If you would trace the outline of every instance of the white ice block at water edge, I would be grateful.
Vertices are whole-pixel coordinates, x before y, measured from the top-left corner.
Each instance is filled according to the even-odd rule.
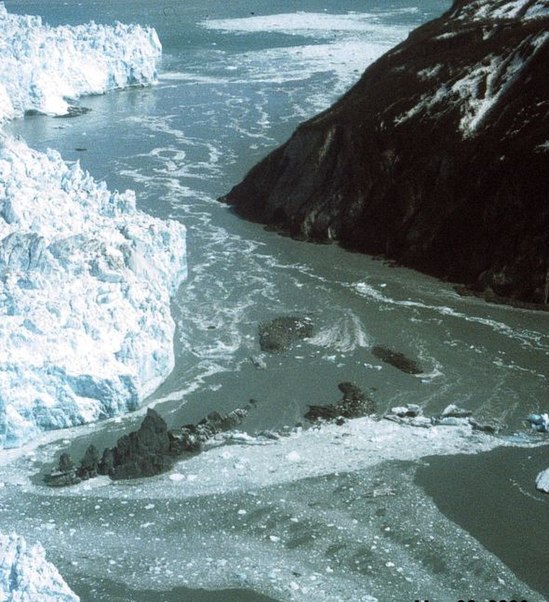
[[[174,365],[173,340],[175,326],[170,311],[170,299],[186,276],[185,227],[178,222],[158,219],[136,210],[134,192],[110,192],[104,183],[98,183],[76,163],[68,166],[54,150],[45,154],[30,149],[21,141],[0,137],[0,448],[18,446],[44,430],[72,426],[119,414],[133,409],[167,377]]]
[[[114,89],[134,85],[147,85],[155,80],[162,49],[157,33],[153,28],[117,23],[113,26],[100,25],[92,22],[83,25],[50,27],[37,16],[23,16],[8,13],[4,5],[0,1],[0,122],[22,115],[28,110],[53,115],[67,114],[71,100],[86,94],[99,94]]]
[[[536,488],[541,491],[545,493],[549,493],[549,468],[537,474],[536,483]]]

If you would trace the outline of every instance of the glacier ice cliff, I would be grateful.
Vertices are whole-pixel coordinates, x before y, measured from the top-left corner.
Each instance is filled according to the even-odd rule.
[[[77,602],[81,599],[72,592],[57,570],[55,566],[46,560],[44,550],[40,544],[28,545],[24,538],[14,534],[6,535],[0,533],[0,599],[4,602]]]
[[[0,1],[0,122],[20,116],[29,110],[47,114],[64,114],[68,112],[71,101],[84,94],[100,94],[112,89],[135,85],[149,84],[155,79],[157,64],[162,52],[160,41],[154,29],[118,23],[113,26],[100,25],[93,22],[84,25],[51,27],[43,23],[40,17],[8,14],[3,3]]]
[[[136,210],[134,192],[110,192],[104,183],[98,183],[77,164],[68,166],[54,150],[45,154],[31,150],[22,142],[7,137],[0,148],[0,447],[16,446],[42,431],[90,422],[136,408],[141,400],[153,391],[170,372],[174,361],[172,341],[175,327],[170,311],[170,298],[186,275],[185,228],[181,223],[156,219]]]
[[[78,163],[68,166],[54,150],[43,154],[29,149],[24,142],[0,135],[0,448],[22,445],[41,431],[82,424],[132,410],[164,380],[174,366],[173,337],[175,326],[170,313],[170,299],[186,275],[185,227],[177,222],[158,220],[136,210],[134,192],[112,192],[81,169]],[[43,24],[40,17],[10,15],[0,1],[0,123],[33,110],[48,114],[65,114],[72,100],[83,94],[102,93],[114,88],[153,82],[162,48],[155,30],[134,25],[105,26],[94,24],[53,27]]]

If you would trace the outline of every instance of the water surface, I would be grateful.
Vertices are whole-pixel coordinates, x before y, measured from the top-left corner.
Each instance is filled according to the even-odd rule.
[[[449,8],[449,1],[304,1],[297,8],[291,0],[229,3],[211,0],[199,3],[131,1],[105,2],[7,0],[8,11],[41,14],[52,24],[121,20],[156,26],[165,51],[157,86],[79,100],[92,111],[70,120],[36,116],[15,122],[7,128],[39,150],[54,146],[69,161],[77,160],[112,189],[135,188],[140,208],[158,217],[181,220],[188,228],[189,277],[174,300],[176,366],[172,374],[150,400],[172,426],[200,419],[211,410],[228,411],[256,398],[259,405],[242,427],[250,433],[300,424],[309,404],[337,401],[337,382],[350,379],[372,394],[381,413],[393,406],[416,402],[431,416],[452,402],[472,409],[478,418],[498,419],[505,434],[524,431],[523,421],[528,412],[548,410],[549,314],[489,305],[478,299],[458,297],[450,284],[336,247],[295,242],[241,220],[216,201],[271,149],[285,140],[299,122],[327,107],[358,78],[366,64],[406,37],[408,30]],[[373,471],[323,476],[238,494],[228,492],[159,504],[153,484],[129,483],[65,496],[20,482],[5,488],[2,522],[32,539],[42,539],[67,579],[83,592],[94,588],[111,599],[127,599],[130,586],[145,600],[151,588],[251,588],[279,599],[369,600],[372,592],[385,602],[444,594],[442,583],[458,595],[466,595],[452,564],[485,585],[489,566],[505,575],[497,560],[440,513],[423,489],[412,482],[416,464],[387,463]],[[17,465],[24,475],[39,471],[42,462],[69,445],[76,458],[91,441],[103,448],[140,421],[139,414],[66,435],[71,440],[41,449]],[[257,324],[283,314],[309,315],[315,326],[315,336],[279,355],[260,354]],[[407,375],[372,355],[374,345],[387,346],[419,362],[424,372],[418,376]],[[378,483],[397,482],[401,496],[369,497]],[[456,560],[455,541],[481,560]],[[134,542],[126,548],[117,539],[126,528]],[[139,495],[154,505],[155,518],[150,520]],[[488,547],[514,568],[518,559]],[[426,487],[442,510],[450,513],[435,490]],[[527,571],[520,575],[534,587],[543,587]],[[99,534],[101,538],[86,556],[86,542]],[[268,537],[281,538],[278,528],[288,535],[283,547]],[[257,370],[251,360],[260,356],[267,368]],[[490,505],[479,487],[475,503]],[[476,530],[466,520],[457,522],[474,534]],[[495,455],[495,464],[505,468],[505,458]],[[493,533],[499,528],[496,520],[486,522]],[[424,591],[414,590],[414,583],[427,584]],[[403,445],[411,444],[414,435],[406,434]],[[110,499],[122,490],[126,500]]]

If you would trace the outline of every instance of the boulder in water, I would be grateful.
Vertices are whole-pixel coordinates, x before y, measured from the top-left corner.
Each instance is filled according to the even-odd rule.
[[[337,386],[343,395],[342,399],[336,404],[326,405],[311,405],[304,417],[308,420],[313,422],[318,420],[333,421],[338,421],[341,419],[348,419],[357,418],[373,414],[375,413],[375,403],[370,397],[366,396],[360,388],[356,384],[349,382],[342,382]]]

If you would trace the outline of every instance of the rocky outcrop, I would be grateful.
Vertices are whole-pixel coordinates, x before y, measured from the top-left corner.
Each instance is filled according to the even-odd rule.
[[[287,143],[275,150],[223,198],[242,216],[275,227],[298,238],[339,241],[345,247],[393,259],[403,264],[496,296],[548,305],[549,297],[549,35],[549,7],[544,0],[455,0],[451,9],[440,18],[413,31],[406,40],[369,67],[357,84],[331,108],[300,126]]]
[[[100,465],[100,472],[108,475],[114,479],[125,479],[152,476],[164,472],[172,466],[174,459],[170,451],[170,439],[166,423],[160,415],[152,409],[148,409],[147,413],[139,429],[119,438],[115,447],[111,450],[104,452],[104,457]]]
[[[139,478],[153,476],[167,471],[184,453],[196,453],[201,451],[205,443],[220,433],[232,430],[241,424],[248,414],[251,405],[233,410],[224,415],[214,411],[196,424],[190,424],[169,431],[165,420],[154,410],[149,408],[145,417],[138,430],[130,433],[119,438],[115,447],[104,449],[101,459],[98,450],[92,444],[88,447],[77,469],[67,451],[61,454],[56,468],[44,476],[44,482],[49,486],[60,487],[78,484],[82,481],[100,475],[107,475],[114,480]]]
[[[357,418],[375,413],[375,403],[372,399],[365,395],[361,389],[355,384],[350,382],[342,382],[337,386],[344,396],[337,404],[317,406],[319,405],[311,405],[304,417],[311,422],[320,421],[320,420],[341,422],[347,419]]]
[[[78,474],[77,469],[68,453],[65,452],[60,455],[58,466],[49,473],[45,475],[44,480],[50,487],[61,487],[78,484],[81,480]]]

